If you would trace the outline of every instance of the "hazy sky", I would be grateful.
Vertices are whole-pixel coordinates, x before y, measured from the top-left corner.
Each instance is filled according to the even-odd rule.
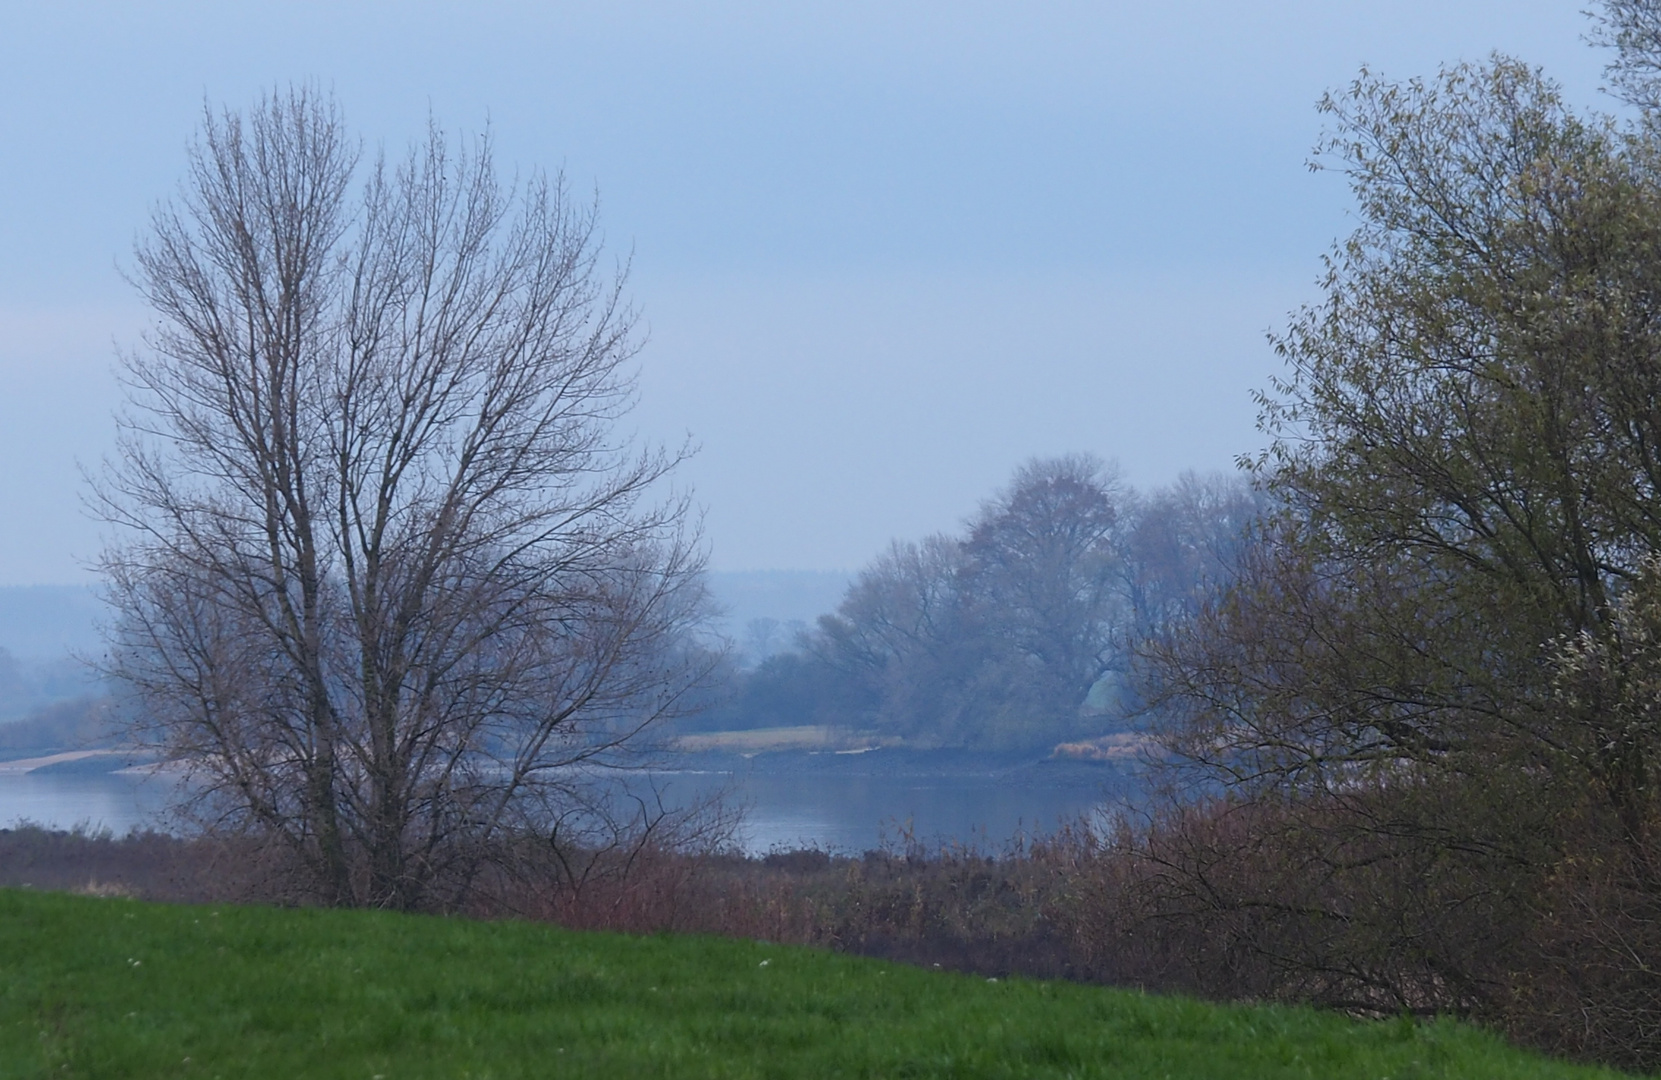
[[[117,272],[154,202],[173,191],[204,101],[243,107],[269,86],[310,79],[333,89],[359,134],[399,149],[433,116],[453,131],[493,125],[504,164],[564,170],[576,188],[598,190],[609,246],[633,257],[632,293],[650,333],[635,424],[646,438],[702,445],[684,474],[703,506],[717,568],[856,568],[889,540],[953,527],[1025,457],[1084,449],[1118,461],[1137,485],[1163,484],[1185,469],[1219,469],[1258,445],[1251,394],[1278,366],[1263,336],[1313,293],[1321,252],[1349,227],[1343,180],[1304,168],[1321,126],[1313,103],[1367,63],[1391,77],[1433,73],[1438,63],[1505,50],[1547,67],[1579,102],[1596,103],[1602,56],[1584,45],[1580,0],[1164,0],[1160,2],[593,2],[80,3],[0,0],[0,585],[79,580],[98,533],[80,512],[77,462],[96,463],[110,439],[115,345],[134,342],[146,319]]]

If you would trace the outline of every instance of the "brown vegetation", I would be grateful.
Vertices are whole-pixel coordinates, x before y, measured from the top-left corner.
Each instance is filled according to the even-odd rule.
[[[1549,878],[1502,854],[1473,852],[1466,845],[1372,841],[1351,826],[1357,813],[1404,821],[1430,807],[1453,814],[1468,793],[1406,785],[1331,805],[1220,802],[1182,807],[1106,838],[1073,828],[993,854],[907,843],[854,857],[804,849],[756,857],[668,842],[618,842],[601,849],[559,849],[537,840],[496,858],[456,914],[545,920],[580,929],[713,934],[810,945],[992,976],[1056,977],[1227,999],[1302,1001],[1367,1015],[1450,1014],[1475,1019],[1548,1051],[1640,1067],[1657,1061],[1661,981],[1640,959],[1661,947],[1661,928],[1647,888],[1595,820],[1581,823],[1577,858],[1560,863]],[[177,901],[311,902],[292,869],[273,862],[269,848],[140,832],[123,838],[22,828],[0,831],[0,884]]]

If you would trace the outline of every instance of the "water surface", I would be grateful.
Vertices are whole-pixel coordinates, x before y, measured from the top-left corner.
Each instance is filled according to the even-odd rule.
[[[689,801],[721,790],[746,811],[736,840],[750,854],[808,846],[855,854],[887,844],[903,846],[909,838],[926,843],[971,843],[997,849],[1015,835],[1051,832],[1059,824],[1098,814],[1111,803],[1109,778],[1075,773],[1013,777],[993,774],[879,775],[772,773],[751,769],[660,772],[652,778],[671,801]],[[28,773],[0,773],[0,828],[26,822],[52,828],[106,828],[120,835],[133,828],[165,827],[162,815],[174,790],[170,779],[133,773],[85,773],[51,770]]]

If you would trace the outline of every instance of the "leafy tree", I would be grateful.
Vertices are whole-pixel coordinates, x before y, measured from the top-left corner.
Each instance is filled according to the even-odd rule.
[[[1361,225],[1328,259],[1323,301],[1300,312],[1277,343],[1288,370],[1260,399],[1273,446],[1254,468],[1279,508],[1228,591],[1150,651],[1149,692],[1172,720],[1165,737],[1181,763],[1229,790],[1238,837],[1277,870],[1231,891],[1213,877],[1227,855],[1171,861],[1189,883],[1181,894],[1260,917],[1234,944],[1247,952],[1270,940],[1294,992],[1354,1004],[1496,1011],[1572,1042],[1599,1028],[1630,1060],[1657,1061],[1654,915],[1657,730],[1650,719],[1652,582],[1661,533],[1661,159],[1654,127],[1571,111],[1541,72],[1501,56],[1429,79],[1395,83],[1369,73],[1322,104],[1335,126],[1320,159],[1350,176]],[[1616,85],[1641,105],[1654,55],[1639,29],[1657,24],[1654,4],[1609,4],[1607,26],[1620,40]],[[1448,930],[1476,910],[1508,949],[1465,950]],[[1381,868],[1409,887],[1374,905]],[[1542,991],[1567,964],[1580,988]],[[1578,911],[1589,930],[1567,931],[1552,911]]]
[[[1506,738],[1525,746],[1559,745],[1563,736],[1550,692],[1552,643],[1569,634],[1607,635],[1612,601],[1661,539],[1655,442],[1661,374],[1655,363],[1661,279],[1653,259],[1661,213],[1648,145],[1568,112],[1554,86],[1523,65],[1502,60],[1451,69],[1434,83],[1391,84],[1369,75],[1324,106],[1339,125],[1330,147],[1354,182],[1364,224],[1330,260],[1325,303],[1304,310],[1278,344],[1290,371],[1263,399],[1265,427],[1278,438],[1257,470],[1287,510],[1275,541],[1295,553],[1262,559],[1214,630],[1251,626],[1247,638],[1276,637],[1266,648],[1317,650],[1289,662],[1312,673],[1303,689],[1322,688],[1318,707],[1282,679],[1286,692],[1242,707],[1308,730],[1308,741],[1274,734],[1260,749],[1286,759],[1289,772],[1349,767],[1329,753],[1334,745],[1362,746],[1368,760],[1432,758]],[[1317,607],[1349,629],[1314,643],[1303,633],[1274,635],[1259,617],[1302,629],[1320,623]],[[1624,750],[1612,748],[1586,761],[1621,800]],[[1248,751],[1244,726],[1225,728]]]

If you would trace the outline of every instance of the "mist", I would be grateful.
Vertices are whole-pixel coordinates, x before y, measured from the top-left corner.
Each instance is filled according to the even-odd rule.
[[[1343,178],[1309,174],[1303,163],[1321,128],[1313,103],[1366,64],[1405,76],[1501,48],[1547,66],[1577,100],[1596,101],[1601,57],[1579,41],[1586,24],[1574,5],[1538,3],[1230,4],[1197,1],[1158,6],[1064,4],[1032,9],[948,5],[571,5],[299,4],[250,9],[167,2],[128,12],[75,3],[7,10],[0,39],[1,135],[17,151],[0,178],[0,426],[0,584],[82,583],[101,538],[81,508],[82,474],[108,453],[120,391],[112,372],[115,350],[139,345],[147,318],[120,271],[155,202],[174,193],[203,106],[242,108],[264,88],[308,81],[333,91],[371,154],[397,151],[431,119],[450,132],[491,133],[508,168],[563,170],[577,191],[597,193],[610,256],[632,265],[630,295],[649,333],[632,424],[646,440],[698,448],[677,479],[701,504],[713,567],[853,572],[890,540],[954,528],[1023,459],[1077,450],[1116,460],[1140,486],[1224,467],[1260,446],[1251,395],[1278,367],[1265,335],[1315,294],[1320,252],[1349,228]]]

